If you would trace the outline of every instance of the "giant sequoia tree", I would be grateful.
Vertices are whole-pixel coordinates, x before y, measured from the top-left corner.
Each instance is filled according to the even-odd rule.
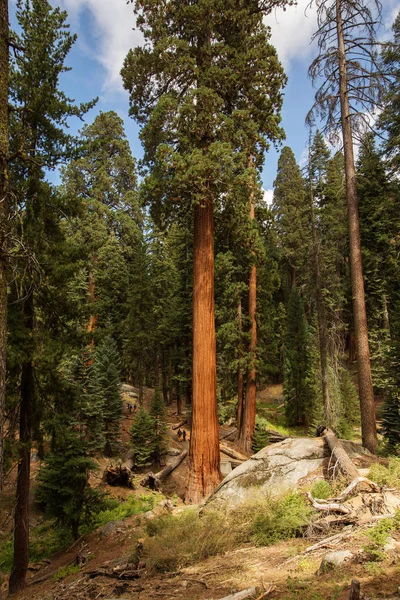
[[[267,138],[274,139],[280,136],[277,115],[281,102],[282,71],[274,50],[268,44],[268,33],[262,23],[263,13],[286,3],[279,0],[268,2],[233,0],[201,0],[197,3],[179,0],[161,3],[155,0],[136,0],[137,24],[145,36],[145,46],[131,50],[126,58],[122,72],[125,87],[130,93],[130,113],[143,127],[141,135],[145,151],[144,159],[149,169],[146,190],[153,203],[153,211],[165,222],[174,207],[181,211],[193,210],[193,426],[191,440],[188,498],[196,502],[211,492],[220,481],[218,432],[216,398],[216,350],[214,316],[214,207],[225,198],[232,197],[231,192],[238,179],[246,176],[249,155],[253,154],[260,165]]]
[[[375,410],[370,363],[370,357],[362,265],[357,193],[353,146],[354,136],[360,133],[368,123],[368,113],[373,112],[380,103],[384,85],[384,79],[379,68],[375,31],[381,8],[379,0],[374,0],[371,4],[366,0],[312,0],[310,4],[317,6],[318,28],[313,37],[318,42],[319,54],[312,64],[309,71],[311,78],[316,81],[322,78],[323,82],[316,94],[316,102],[309,116],[311,123],[315,113],[326,122],[326,130],[336,135],[339,130],[343,136],[348,212],[353,309],[356,343],[363,444],[372,452],[376,452],[377,440]]]

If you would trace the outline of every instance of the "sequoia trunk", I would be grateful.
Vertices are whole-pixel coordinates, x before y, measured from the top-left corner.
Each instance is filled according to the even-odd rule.
[[[198,503],[213,492],[221,480],[217,407],[216,396],[216,343],[214,313],[214,226],[213,203],[210,198],[194,207],[193,308],[193,345],[192,408],[192,427],[190,445],[189,475],[187,497],[188,502]]]
[[[363,445],[376,455],[377,443],[377,437],[375,407],[370,364],[370,357],[363,277],[359,219],[358,204],[351,123],[348,95],[348,87],[345,44],[340,0],[336,0],[336,9],[338,48],[340,93],[341,115],[345,164],[346,190],[348,209],[350,253],[354,324],[356,347],[360,404],[362,436]]]

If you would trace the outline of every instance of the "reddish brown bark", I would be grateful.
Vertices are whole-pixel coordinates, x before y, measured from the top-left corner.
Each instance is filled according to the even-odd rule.
[[[0,7],[0,500],[3,484],[3,464],[5,405],[6,379],[6,355],[7,333],[7,239],[9,210],[8,205],[8,89],[9,62],[8,41],[8,0],[1,0]]]
[[[189,476],[186,498],[189,502],[198,503],[214,491],[221,479],[216,391],[216,345],[214,311],[214,227],[213,204],[211,198],[194,207],[193,290],[193,365],[192,388],[192,427],[190,445]]]
[[[250,342],[249,346],[250,362],[247,372],[246,383],[246,393],[243,408],[243,412],[241,426],[239,431],[238,444],[240,448],[243,452],[250,453],[251,449],[252,439],[254,434],[256,411],[256,381],[257,373],[256,369],[257,351],[257,328],[256,313],[257,291],[257,268],[255,263],[251,267],[249,283],[249,317],[251,326],[250,333]],[[253,180],[252,177],[250,197],[250,209],[249,216],[250,220],[254,220],[255,216]],[[249,159],[249,166],[252,167],[253,163],[252,156]]]
[[[377,437],[375,407],[370,364],[370,357],[362,264],[360,232],[356,180],[350,110],[348,96],[348,86],[346,56],[341,7],[341,0],[336,0],[336,10],[338,46],[341,117],[345,164],[346,190],[348,210],[351,272],[354,323],[356,347],[361,417],[362,440],[365,447],[375,454],[377,447]]]
[[[26,585],[26,577],[29,560],[29,504],[30,482],[30,457],[32,438],[32,419],[34,400],[34,378],[32,361],[28,360],[22,365],[20,411],[20,430],[18,471],[16,497],[14,537],[14,552],[13,565],[9,581],[9,593],[16,593]],[[33,332],[33,318],[34,308],[32,294],[25,301],[24,315],[27,328]]]
[[[239,338],[238,358],[239,362],[238,367],[238,396],[237,419],[237,427],[239,433],[242,425],[243,411],[243,405],[244,399],[243,395],[244,391],[243,370],[241,365],[242,353],[242,344],[241,340],[242,328],[242,307],[241,300],[239,297],[238,308],[238,323],[240,339]]]

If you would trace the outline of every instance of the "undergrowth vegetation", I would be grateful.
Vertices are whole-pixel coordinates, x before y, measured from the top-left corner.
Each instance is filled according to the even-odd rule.
[[[160,495],[155,493],[138,497],[131,494],[125,501],[120,502],[112,498],[105,498],[99,510],[92,519],[81,526],[79,533],[85,535],[110,522],[122,520],[131,516],[151,510],[160,499]],[[48,520],[31,530],[30,552],[29,557],[31,563],[35,563],[52,556],[57,552],[66,550],[73,541],[73,537],[69,528],[55,524],[54,520]],[[7,573],[11,571],[13,559],[13,538],[0,543],[0,572]],[[61,574],[59,578],[67,576]]]
[[[376,463],[371,466],[369,474],[369,478],[376,483],[381,486],[386,486],[400,488],[400,458],[390,457],[388,461],[387,467],[379,463]]]
[[[308,524],[314,511],[300,494],[291,493],[280,499],[260,498],[243,504],[227,514],[209,510],[200,514],[194,510],[186,510],[177,516],[167,515],[148,522],[144,534],[145,539],[144,543],[146,563],[148,567],[160,572],[176,570],[200,560],[226,552],[246,542],[264,546],[299,535]]]

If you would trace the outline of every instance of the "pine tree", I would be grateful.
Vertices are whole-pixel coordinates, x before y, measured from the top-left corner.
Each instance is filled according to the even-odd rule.
[[[310,423],[311,417],[312,395],[310,384],[310,367],[308,326],[304,310],[303,302],[297,290],[294,286],[290,293],[287,311],[287,328],[284,351],[285,370],[284,377],[284,387],[285,411],[288,425],[306,426]]]
[[[9,33],[8,10],[8,0],[1,0],[0,7],[0,200],[0,321],[0,498],[2,493],[3,483],[4,445],[5,400],[6,388],[6,356],[7,334],[7,238],[9,218],[8,195],[9,191],[8,187],[9,133],[8,94],[9,64]]]
[[[309,115],[309,121],[313,122],[315,115],[326,121],[325,130],[336,136],[339,129],[343,137],[348,215],[352,290],[360,400],[363,444],[372,452],[376,452],[377,440],[375,408],[371,374],[367,319],[366,314],[360,239],[360,233],[353,144],[354,136],[360,133],[366,123],[368,111],[373,112],[381,100],[385,82],[375,50],[376,44],[376,30],[379,20],[381,5],[379,0],[375,0],[371,5],[364,0],[336,0],[333,4],[327,0],[314,0],[309,4],[317,7],[318,30],[312,38],[318,41],[319,54],[310,66],[309,73],[314,82],[323,76],[323,82],[316,94],[316,101]]]
[[[59,90],[59,76],[68,69],[63,64],[75,40],[69,32],[66,22],[66,13],[51,7],[47,0],[18,0],[16,17],[22,32],[20,38],[16,36],[17,44],[24,50],[16,53],[11,63],[10,82],[10,99],[14,106],[10,127],[12,144],[11,149],[19,160],[13,166],[11,177],[15,195],[20,204],[21,216],[19,233],[28,252],[23,258],[22,279],[19,283],[24,300],[21,304],[21,317],[26,333],[26,342],[21,373],[20,396],[20,455],[17,485],[14,542],[14,561],[9,583],[10,592],[14,593],[24,586],[29,556],[29,516],[30,450],[34,421],[39,419],[39,407],[35,395],[34,359],[35,343],[34,329],[36,308],[34,294],[35,288],[40,285],[37,280],[37,267],[46,246],[46,237],[53,232],[54,227],[47,204],[51,195],[49,185],[44,182],[44,168],[52,168],[69,157],[75,149],[75,139],[63,129],[69,117],[84,115],[93,103],[77,106]]]
[[[307,197],[305,183],[292,151],[289,147],[284,147],[279,158],[277,175],[274,184],[274,192],[273,207],[282,255],[285,267],[285,274],[288,281],[288,288],[301,283],[306,279],[307,258],[309,254],[310,234],[309,220],[310,216],[309,202]]]
[[[363,137],[357,164],[357,189],[358,193],[361,234],[361,244],[366,295],[366,301],[371,349],[371,362],[373,383],[376,390],[384,390],[387,382],[387,362],[386,357],[390,339],[389,308],[391,301],[392,289],[391,274],[396,263],[396,254],[392,241],[396,237],[400,220],[398,216],[399,207],[393,189],[386,174],[385,167],[376,150],[373,136],[370,132]]]
[[[400,166],[400,145],[399,141],[400,121],[400,16],[399,12],[392,26],[393,34],[393,40],[385,46],[382,55],[385,69],[389,78],[389,83],[385,92],[383,111],[379,117],[378,124],[381,130],[385,132],[385,136],[384,149],[391,168],[398,173]]]
[[[165,419],[166,417],[166,409],[159,388],[156,388],[151,401],[149,413],[153,419],[153,431],[154,453],[154,457],[160,464],[161,456],[165,453],[166,441],[166,431],[167,427]]]
[[[35,491],[36,500],[44,507],[47,514],[55,519],[60,524],[71,530],[74,540],[79,538],[79,526],[84,522],[88,522],[99,505],[99,493],[89,487],[89,473],[97,468],[96,463],[85,453],[85,444],[76,431],[69,430],[58,444],[48,456],[38,475],[38,484]]]
[[[262,162],[262,151],[266,146],[266,138],[274,140],[280,135],[277,116],[281,103],[282,71],[274,51],[268,44],[268,33],[262,24],[263,13],[284,2],[265,3],[237,1],[203,0],[198,3],[175,1],[164,4],[151,0],[137,0],[135,4],[139,24],[148,45],[129,52],[122,70],[124,85],[130,94],[131,114],[143,126],[142,135],[145,151],[145,162],[151,168],[145,189],[153,205],[153,214],[165,219],[170,216],[172,205],[178,206],[180,212],[193,208],[194,267],[193,272],[193,420],[191,441],[188,498],[196,502],[213,491],[220,479],[216,395],[216,364],[214,314],[214,211],[217,201],[231,190],[238,172],[241,176],[246,169],[249,154],[257,152],[257,161]],[[258,130],[252,127],[251,114],[257,115]],[[254,70],[248,70],[249,61],[258,65]]]
[[[142,406],[136,414],[134,422],[130,430],[131,441],[132,445],[132,462],[134,467],[140,468],[151,465],[153,461],[155,449],[154,438],[154,421],[152,417]]]

